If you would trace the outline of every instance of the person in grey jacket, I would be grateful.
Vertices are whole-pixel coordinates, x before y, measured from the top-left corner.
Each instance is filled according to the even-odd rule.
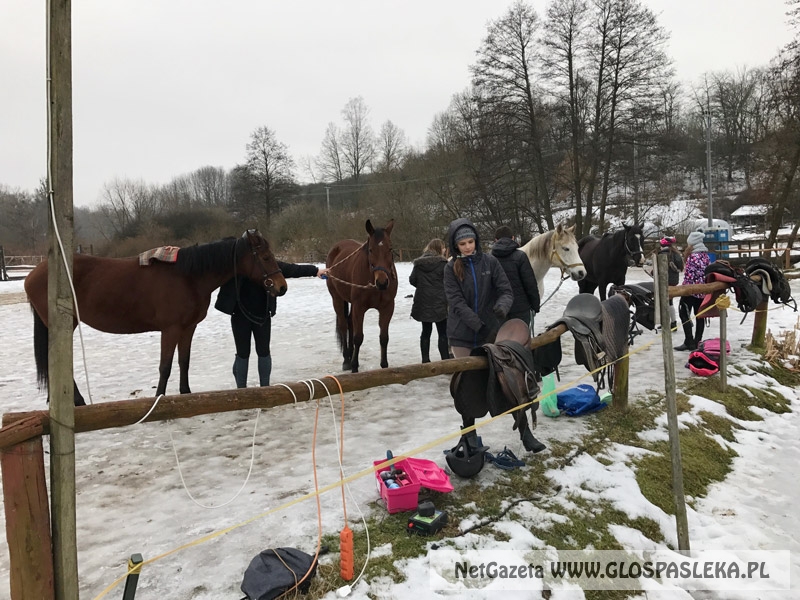
[[[514,299],[506,319],[517,318],[530,325],[531,311],[538,313],[540,309],[540,298],[536,278],[527,255],[523,252],[518,251],[519,245],[513,238],[511,229],[506,226],[500,226],[495,233],[495,241],[491,253],[500,263],[510,282]]]
[[[453,356],[457,358],[468,356],[473,348],[493,342],[501,323],[506,317],[513,302],[512,288],[505,273],[496,258],[481,251],[479,238],[476,228],[468,219],[460,218],[451,222],[448,231],[448,243],[452,258],[445,267],[444,284],[448,307],[447,333]]]
[[[445,267],[447,263],[445,243],[440,239],[434,237],[426,246],[421,256],[414,260],[412,270],[409,278],[410,284],[416,288],[412,304],[411,315],[413,319],[422,323],[422,332],[420,338],[420,346],[423,363],[430,362],[430,341],[434,323],[437,329],[438,339],[438,349],[442,360],[449,359],[449,347],[446,330],[447,324],[447,303],[445,295],[443,278]]]

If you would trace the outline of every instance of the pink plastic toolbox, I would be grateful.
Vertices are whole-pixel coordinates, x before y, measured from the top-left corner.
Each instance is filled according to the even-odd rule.
[[[380,495],[384,500],[389,513],[394,513],[415,510],[418,506],[418,494],[421,487],[445,493],[453,491],[453,487],[447,474],[434,462],[429,460],[412,458],[405,458],[395,463],[395,469],[404,471],[406,477],[395,478],[400,487],[392,489],[388,488],[381,476],[381,472],[390,471],[392,467],[385,467],[375,472],[377,486]],[[386,458],[372,462],[376,465],[386,462]]]

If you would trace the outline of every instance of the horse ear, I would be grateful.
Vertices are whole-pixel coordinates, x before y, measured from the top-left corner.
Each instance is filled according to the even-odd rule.
[[[564,229],[563,224],[559,223],[555,230],[558,234],[562,233]]]
[[[630,226],[626,224],[623,224],[623,227],[625,231],[628,231],[630,228]]]
[[[366,232],[371,236],[374,232],[374,228],[371,223],[370,219],[367,219],[365,226],[366,228]]]
[[[390,235],[394,224],[394,219],[391,219],[385,227],[384,229],[386,234]]]
[[[566,229],[566,232],[574,234],[576,227],[576,225],[574,225]]]

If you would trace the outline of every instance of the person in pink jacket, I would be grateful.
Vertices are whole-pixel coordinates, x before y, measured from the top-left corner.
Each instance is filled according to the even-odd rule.
[[[690,296],[682,296],[679,305],[679,315],[682,322],[685,337],[683,344],[674,348],[680,351],[696,349],[703,336],[705,325],[705,319],[697,317],[697,312],[705,294],[695,294]],[[682,285],[705,284],[705,269],[710,263],[707,246],[703,243],[704,237],[702,232],[696,231],[689,234],[685,254],[684,278]],[[694,313],[696,322],[696,330],[693,336],[693,329],[690,313]]]

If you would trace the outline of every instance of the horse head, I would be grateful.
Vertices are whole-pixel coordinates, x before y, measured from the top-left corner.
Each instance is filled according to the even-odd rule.
[[[623,225],[624,229],[625,250],[634,265],[644,265],[644,254],[642,245],[643,233],[641,226],[637,225]]]
[[[369,236],[366,246],[368,259],[372,277],[372,281],[379,290],[386,290],[389,286],[391,278],[395,276],[391,240],[391,233],[394,221],[390,220],[384,228],[374,228],[369,219],[366,222],[366,230]]]
[[[552,257],[550,261],[564,272],[568,273],[574,281],[581,281],[586,275],[586,269],[580,257],[578,245],[575,235],[575,226],[567,228],[560,223],[555,230],[551,239],[551,251]]]
[[[274,296],[283,296],[287,290],[287,284],[267,239],[263,237],[257,229],[249,229],[241,236],[247,240],[250,249],[249,266],[245,266],[243,272],[248,274],[249,278],[258,283],[263,284],[267,292]]]

